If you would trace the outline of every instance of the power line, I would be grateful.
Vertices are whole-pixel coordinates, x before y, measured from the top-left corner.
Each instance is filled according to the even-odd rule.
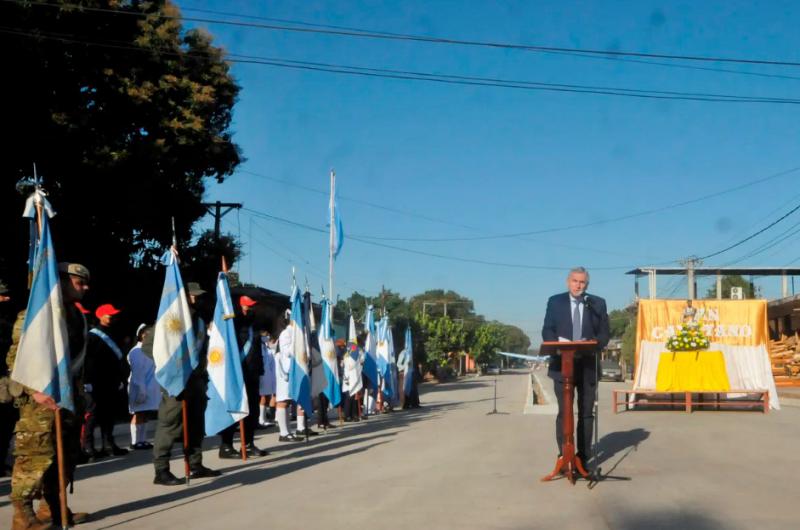
[[[715,62],[798,67],[800,62],[785,60],[773,60],[700,55],[686,55],[610,50],[548,46],[474,40],[465,40],[409,34],[387,33],[356,30],[293,27],[279,25],[196,17],[174,16],[156,12],[142,12],[90,7],[76,4],[51,4],[39,1],[0,0],[24,6],[28,5],[60,9],[71,8],[82,11],[142,17],[155,16],[163,19],[195,22],[278,31],[341,36],[346,37],[421,42],[437,44],[524,50],[530,51],[570,52],[590,55],[632,57],[664,59],[703,62]]]
[[[337,194],[338,199],[354,202],[362,206],[368,206],[377,209],[434,222],[466,228],[477,231],[478,228],[432,217],[406,210],[389,207],[355,198]],[[602,249],[584,247],[547,241],[543,241],[521,236],[516,239],[536,243],[541,243],[573,250],[593,252],[624,257],[632,257],[629,255]],[[329,191],[293,182],[289,180],[281,179],[245,170],[237,170],[238,173],[242,173],[277,182],[328,197]],[[427,241],[426,239],[414,238],[399,238],[383,237],[359,234],[353,234],[364,239],[384,241],[402,240],[413,241]]]
[[[761,72],[752,72],[719,68],[705,67],[676,63],[669,63],[647,60],[640,60],[616,56],[586,54],[577,52],[559,51],[550,51],[538,50],[545,54],[576,57],[584,59],[612,61],[663,67],[703,71],[770,78],[793,80],[800,80],[800,77],[777,74],[769,74]],[[370,30],[346,26],[313,23],[305,21],[270,17],[266,17],[182,6],[180,10],[188,12],[195,12],[257,20],[261,20],[313,27],[344,30],[365,33],[372,33],[391,36],[405,36],[405,34],[385,31]]]
[[[407,216],[420,218],[431,222],[449,225],[475,230],[478,228],[471,226],[462,224],[407,210],[391,207],[356,198],[345,195],[338,194],[337,198],[344,201],[353,202],[363,206]],[[262,174],[248,170],[237,169],[236,172],[246,174],[286,185],[325,196],[329,195],[329,190],[325,190],[297,183],[286,179],[282,179]]]
[[[522,236],[558,232],[582,228],[586,228],[621,221],[653,214],[693,204],[735,192],[783,176],[800,171],[800,166],[775,173],[728,189],[687,200],[655,208],[598,221],[512,233],[498,234],[487,236],[446,237],[432,238],[394,238],[367,236],[359,236],[368,239],[390,241],[446,242],[451,241],[471,241],[493,239],[511,238]]]
[[[584,85],[548,83],[533,81],[456,75],[452,74],[434,74],[425,72],[366,67],[234,54],[227,54],[225,60],[232,63],[257,65],[363,77],[425,82],[452,85],[474,86],[536,91],[598,95],[647,99],[725,103],[778,104],[800,105],[800,99],[773,97],[759,97],[724,94],[662,91],[616,87],[603,87]],[[18,28],[7,28],[0,28],[0,33],[12,34],[30,38],[49,39],[92,46],[148,53],[154,52],[172,56],[184,56],[207,59],[205,55],[188,52],[177,52],[166,49],[146,49],[128,45],[82,39],[69,35],[38,31],[34,33]]]
[[[478,259],[446,255],[413,249],[366,240],[356,236],[350,235],[347,239],[359,242],[363,244],[396,250],[403,252],[453,261],[511,268],[541,270],[565,270],[569,268],[565,266],[552,266],[521,264],[491,261]],[[327,230],[284,218],[272,215],[249,208],[242,209],[258,217],[273,221],[284,223],[288,225],[319,233],[328,234]],[[595,270],[618,270],[630,268],[630,264],[623,266],[599,267],[591,267]]]
[[[796,211],[800,209],[800,204],[779,218],[758,231],[743,239],[723,249],[699,258],[701,261],[721,254],[735,248],[759,235],[780,222]]]

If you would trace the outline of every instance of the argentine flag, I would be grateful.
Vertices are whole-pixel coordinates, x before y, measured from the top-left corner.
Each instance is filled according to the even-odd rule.
[[[292,340],[292,362],[289,374],[289,395],[306,413],[307,417],[311,415],[312,410],[310,381],[308,367],[308,353],[303,318],[302,300],[298,289],[294,285],[291,297],[291,316],[289,325],[293,327]]]
[[[363,387],[362,376],[362,371],[360,361],[360,352],[358,347],[355,323],[352,313],[350,317],[347,350],[344,357],[344,390],[352,396],[361,391]]]
[[[378,390],[378,371],[376,347],[377,347],[376,334],[376,328],[374,318],[374,313],[373,306],[369,305],[365,317],[365,325],[368,333],[365,346],[366,354],[364,359],[363,370],[364,375],[366,375],[370,382],[370,386],[372,390]]]
[[[197,366],[199,361],[195,347],[195,338],[190,309],[178,265],[175,250],[171,249],[162,260],[166,267],[165,281],[154,332],[153,354],[156,378],[160,385],[173,397],[182,392],[191,373]]]
[[[226,273],[219,272],[216,291],[217,298],[213,321],[209,333],[207,373],[209,377],[208,392],[208,402],[205,414],[205,422],[206,436],[212,436],[249,415],[249,409],[246,391],[244,384],[239,350],[233,321],[234,315]]]
[[[393,341],[391,335],[391,330],[388,317],[384,316],[378,323],[377,334],[377,364],[378,370],[383,380],[383,393],[386,398],[391,399],[394,395],[394,387],[392,369],[392,365],[394,360],[393,347]]]
[[[338,366],[335,344],[333,338],[331,318],[332,308],[329,301],[323,298],[321,302],[322,310],[322,316],[321,329],[319,335],[319,343],[323,361],[322,365],[322,369],[325,375],[326,385],[323,391],[333,407],[339,406],[341,399],[341,387],[339,379]]]
[[[411,331],[411,327],[408,326],[405,333],[405,347],[399,356],[403,359],[400,363],[404,370],[403,393],[407,396],[411,394],[415,368],[413,353],[413,345]]]
[[[62,294],[59,282],[58,267],[49,230],[48,215],[41,215],[41,237],[35,253],[32,284],[23,328],[11,377],[16,382],[52,397],[59,407],[74,411],[70,372],[70,358],[68,336]]]

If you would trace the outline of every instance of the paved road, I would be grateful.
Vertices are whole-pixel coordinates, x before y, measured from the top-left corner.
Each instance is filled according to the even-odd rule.
[[[163,529],[275,528],[280,529],[338,528],[579,529],[663,529],[798,529],[796,471],[800,466],[800,408],[790,407],[767,415],[749,412],[631,412],[612,416],[609,409],[611,383],[602,383],[601,468],[629,480],[603,482],[590,490],[585,482],[570,487],[564,480],[544,484],[538,481],[554,464],[553,416],[523,415],[527,375],[520,373],[499,376],[497,409],[503,414],[486,415],[492,408],[492,378],[468,379],[441,385],[424,385],[423,409],[397,413],[346,426],[307,444],[279,445],[273,432],[261,432],[257,441],[272,452],[267,458],[248,461],[219,461],[212,449],[205,452],[206,465],[226,471],[221,478],[194,481],[190,487],[154,487],[148,455],[138,452],[127,457],[81,467],[72,506],[95,513],[95,520],[80,528]],[[8,479],[0,479],[0,529],[10,520],[11,512],[7,499]],[[173,470],[180,473],[182,463],[175,460]]]

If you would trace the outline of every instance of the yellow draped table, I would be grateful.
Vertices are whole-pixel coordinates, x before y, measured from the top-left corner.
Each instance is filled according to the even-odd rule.
[[[665,352],[660,355],[656,378],[656,390],[666,392],[684,391],[693,392],[723,392],[730,389],[723,353],[719,351],[688,351],[684,352]]]

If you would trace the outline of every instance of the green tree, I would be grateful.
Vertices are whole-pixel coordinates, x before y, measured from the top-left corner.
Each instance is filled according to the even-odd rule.
[[[239,90],[221,51],[202,30],[183,30],[176,5],[167,0],[139,1],[97,0],[58,0],[50,3],[0,2],[0,19],[16,32],[2,34],[6,50],[4,68],[14,76],[0,85],[0,100],[5,101],[4,126],[13,133],[7,137],[0,162],[0,223],[8,235],[0,261],[0,275],[16,284],[24,284],[27,252],[26,229],[20,216],[24,197],[12,193],[16,180],[31,173],[35,161],[57,215],[52,224],[58,259],[83,262],[93,274],[89,305],[120,297],[127,301],[126,316],[139,303],[143,314],[154,315],[163,276],[157,261],[172,240],[171,217],[175,219],[179,249],[186,250],[193,237],[193,225],[206,212],[201,203],[207,179],[223,180],[242,160],[229,128],[233,106]]]
[[[239,260],[242,254],[242,245],[233,234],[222,234],[217,242],[213,230],[207,230],[201,234],[196,243],[185,251],[181,252],[183,275],[187,281],[195,281],[199,283],[207,290],[213,291],[218,272],[221,270],[221,258],[224,257],[229,268]]]
[[[622,337],[622,347],[621,354],[628,366],[634,366],[634,361],[636,346],[636,325],[629,325],[626,329]]]
[[[745,299],[751,299],[755,298],[755,291],[754,287],[750,282],[740,275],[728,275],[722,277],[721,286],[722,284],[722,299],[729,299],[730,297],[732,287],[741,287],[743,291],[743,295]],[[716,298],[717,296],[716,281],[713,286],[708,289],[706,293],[706,298]]]
[[[617,309],[610,311],[609,316],[610,338],[617,339],[623,337],[627,329],[631,326],[635,324],[636,318],[636,305],[633,304],[623,309]]]
[[[517,326],[501,324],[503,331],[503,341],[500,347],[505,351],[515,353],[525,354],[528,350],[531,344],[530,339],[524,331]]]
[[[506,339],[506,330],[503,325],[495,322],[491,322],[482,325],[475,330],[474,336],[469,349],[478,364],[484,364],[493,361],[497,358],[497,350],[502,347]]]
[[[426,315],[420,315],[418,319],[421,325],[424,341],[424,348],[429,369],[444,368],[452,360],[454,356],[465,349],[467,336],[462,323],[447,317],[433,317]]]

